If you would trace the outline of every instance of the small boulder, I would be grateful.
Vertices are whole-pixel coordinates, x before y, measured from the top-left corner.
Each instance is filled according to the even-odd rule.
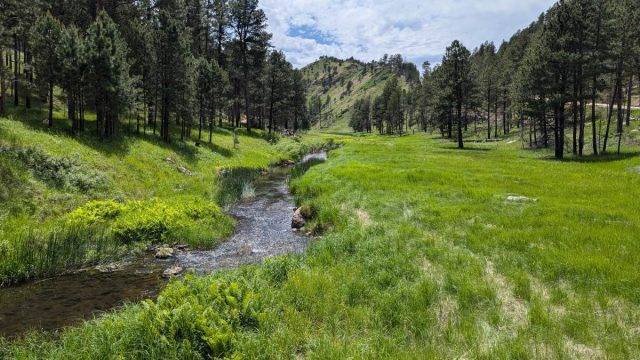
[[[187,251],[188,249],[188,245],[184,244],[178,244],[174,246],[175,249],[181,251]]]
[[[519,196],[511,195],[513,196],[508,196],[506,199],[507,202],[514,203],[522,203],[533,202],[537,202],[537,199],[531,198],[524,196]]]
[[[295,210],[295,211],[292,218],[292,222],[291,227],[295,229],[301,229],[306,223],[305,217],[304,217],[302,213],[301,208],[299,208]]]
[[[184,270],[183,268],[177,265],[175,266],[173,266],[167,269],[163,272],[163,277],[168,278],[176,276],[182,273]]]
[[[174,256],[174,249],[170,247],[158,247],[156,251],[155,257],[159,259],[166,259],[170,258]]]
[[[178,171],[183,174],[187,176],[193,176],[193,172],[192,172],[188,169],[185,167],[181,165],[178,165],[177,168]]]

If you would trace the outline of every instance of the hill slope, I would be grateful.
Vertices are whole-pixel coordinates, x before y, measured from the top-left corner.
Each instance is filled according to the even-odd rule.
[[[395,66],[392,61],[385,61],[366,63],[352,59],[345,60],[329,57],[322,57],[318,60],[302,69],[303,78],[308,84],[307,93],[313,120],[316,128],[337,132],[350,131],[349,122],[353,105],[359,99],[369,97],[374,98],[382,93],[385,82],[394,75],[398,75],[402,86],[408,88],[410,82],[418,80],[419,73],[413,64],[401,62],[401,57]],[[317,106],[313,107],[319,100],[322,105],[321,117],[318,114]]]

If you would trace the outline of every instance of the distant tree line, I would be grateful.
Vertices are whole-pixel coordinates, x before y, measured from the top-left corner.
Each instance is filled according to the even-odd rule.
[[[425,62],[421,81],[410,84],[406,92],[397,87],[397,79],[390,79],[381,98],[360,100],[352,111],[351,125],[357,131],[369,131],[376,126],[381,133],[400,133],[411,127],[417,127],[423,130],[438,130],[444,137],[454,139],[463,148],[465,133],[484,134],[485,139],[494,139],[510,133],[514,127],[519,128],[526,143],[532,147],[554,148],[556,158],[562,159],[567,152],[583,157],[588,146],[594,155],[609,152],[615,140],[618,153],[625,128],[630,124],[632,95],[640,77],[640,5],[637,0],[561,0],[527,28],[518,32],[498,48],[488,41],[471,52],[456,40],[448,47],[441,63],[434,67]],[[605,118],[597,115],[600,105],[604,108]]]
[[[3,0],[0,5],[0,114],[4,111],[11,95],[14,106],[32,107],[32,97],[41,98],[48,106],[47,124],[53,126],[55,97],[60,92],[66,104],[66,112],[74,133],[83,132],[87,123],[86,110],[96,112],[95,131],[102,139],[118,135],[123,117],[136,120],[135,131],[152,131],[168,143],[178,130],[182,139],[192,136],[192,129],[197,128],[199,141],[207,130],[211,139],[214,128],[226,122],[229,126],[266,129],[270,131],[306,129],[310,126],[302,74],[292,66],[281,52],[270,49],[271,34],[266,31],[267,19],[256,0],[37,0],[24,2],[19,0]]]

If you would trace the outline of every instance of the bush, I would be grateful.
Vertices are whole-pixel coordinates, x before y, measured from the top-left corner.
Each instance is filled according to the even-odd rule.
[[[12,160],[0,154],[0,202],[2,206],[0,209],[0,220],[7,215],[13,215],[23,213],[32,213],[35,209],[31,201],[33,197],[34,190],[25,170],[16,165]]]
[[[275,132],[271,132],[271,133],[266,132],[263,136],[264,140],[265,140],[271,144],[277,144],[280,140],[280,135]]]
[[[108,185],[108,179],[103,175],[96,171],[89,169],[82,165],[78,160],[63,157],[59,158],[50,156],[39,150],[34,148],[24,148],[12,146],[0,146],[0,154],[4,154],[23,163],[34,175],[41,180],[60,188],[71,190],[77,190],[85,192],[95,190],[105,189]]]
[[[187,197],[169,203],[159,199],[154,199],[146,201],[133,201],[123,204],[112,200],[100,201],[92,201],[70,213],[66,218],[66,223],[72,226],[84,228],[98,224],[109,225],[113,236],[120,244],[129,244],[135,242],[148,242],[157,243],[162,242],[183,241],[191,245],[200,246],[211,246],[218,238],[226,235],[231,231],[232,223],[230,219],[224,215],[218,206],[213,203],[192,197]]]
[[[122,204],[112,200],[108,200],[104,201],[100,200],[91,201],[70,213],[67,217],[67,222],[73,225],[81,226],[98,222],[102,222],[106,220],[113,220],[125,210],[125,206]]]

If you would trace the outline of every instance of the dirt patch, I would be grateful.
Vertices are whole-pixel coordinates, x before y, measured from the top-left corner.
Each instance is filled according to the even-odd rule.
[[[371,225],[372,223],[370,216],[365,210],[361,209],[356,209],[356,214],[359,221],[363,227],[367,227]]]
[[[451,323],[455,322],[455,317],[458,311],[458,305],[456,300],[449,296],[446,296],[438,303],[437,316],[439,328],[443,330],[447,328]]]
[[[568,354],[570,358],[577,359],[601,359],[605,358],[603,353],[600,349],[588,346],[583,344],[577,343],[572,340],[567,338],[564,342],[564,351]]]
[[[528,323],[528,310],[526,305],[523,300],[519,299],[514,296],[512,287],[508,280],[496,271],[493,263],[487,262],[485,269],[485,276],[487,281],[492,284],[496,291],[496,294],[501,304],[501,308],[506,320],[512,323],[518,327],[525,327]]]

